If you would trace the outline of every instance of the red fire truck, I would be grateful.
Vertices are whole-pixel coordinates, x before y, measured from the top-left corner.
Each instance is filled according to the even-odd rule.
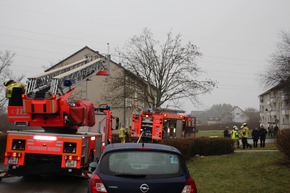
[[[20,95],[20,100],[24,101],[22,106],[8,106],[8,120],[18,126],[19,130],[8,131],[7,136],[6,151],[4,157],[4,164],[8,166],[9,170],[0,172],[0,177],[33,175],[54,173],[61,174],[66,174],[89,177],[92,169],[91,167],[97,160],[105,146],[111,142],[112,132],[112,115],[109,106],[103,105],[97,108],[93,106],[92,102],[84,100],[78,100],[74,102],[68,102],[70,96],[78,84],[95,75],[103,75],[108,74],[109,63],[103,58],[87,57],[81,60],[44,73],[38,76],[28,78],[25,94]],[[39,130],[30,130],[36,127],[43,128]]]
[[[138,140],[141,136],[145,139],[150,142],[157,142],[167,138],[195,137],[196,129],[196,118],[187,115],[183,113],[173,113],[168,110],[164,109],[161,111],[150,111],[152,110],[144,111],[139,114],[133,114],[132,119],[131,138],[134,140]]]

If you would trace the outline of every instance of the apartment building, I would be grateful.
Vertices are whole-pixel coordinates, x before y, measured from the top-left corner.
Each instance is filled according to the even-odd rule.
[[[286,104],[282,90],[280,90],[278,86],[276,86],[259,95],[260,105],[260,110],[259,108],[260,114],[260,124],[265,125],[263,126],[267,128],[270,125],[276,125],[281,129],[289,128],[289,124],[290,120],[289,115],[289,104]]]
[[[122,125],[129,127],[131,123],[132,114],[141,109],[145,109],[149,108],[148,104],[139,97],[140,94],[133,85],[140,84],[146,88],[148,84],[138,77],[126,69],[121,65],[111,60],[110,56],[105,56],[94,50],[86,46],[85,47],[74,53],[63,60],[52,66],[45,71],[47,71],[58,68],[85,58],[90,56],[104,58],[108,60],[110,64],[109,75],[107,76],[95,76],[89,79],[85,82],[78,85],[71,98],[80,99],[84,99],[92,101],[96,107],[103,104],[106,104],[110,106],[114,117],[119,119],[120,122],[119,127]],[[113,124],[113,128],[115,129],[117,125]]]

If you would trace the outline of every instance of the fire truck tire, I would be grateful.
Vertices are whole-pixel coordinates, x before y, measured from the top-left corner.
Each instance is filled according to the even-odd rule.
[[[88,160],[89,163],[94,162],[94,151],[92,150],[91,149],[90,154]]]

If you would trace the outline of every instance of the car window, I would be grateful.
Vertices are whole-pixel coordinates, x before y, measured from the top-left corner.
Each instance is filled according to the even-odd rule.
[[[147,175],[163,177],[171,177],[180,176],[185,174],[184,167],[184,163],[181,158],[178,154],[162,152],[144,151],[121,151],[119,152],[115,152],[105,155],[101,161],[100,166],[102,173],[113,175],[123,174],[134,175]]]

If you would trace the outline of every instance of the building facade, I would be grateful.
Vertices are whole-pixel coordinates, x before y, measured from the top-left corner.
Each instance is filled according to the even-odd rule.
[[[260,125],[261,123],[264,127],[268,127],[271,125],[276,125],[281,129],[289,128],[289,120],[290,122],[289,115],[289,105],[285,102],[283,93],[278,87],[274,87],[269,90],[259,95],[260,103],[260,110],[259,108],[260,114]]]
[[[94,76],[89,79],[83,83],[79,84],[75,90],[71,98],[79,99],[83,99],[88,100],[93,102],[95,107],[106,104],[110,106],[112,113],[114,117],[119,119],[119,126],[115,125],[113,120],[113,128],[116,129],[122,125],[125,125],[128,129],[131,124],[132,116],[133,113],[136,113],[137,109],[142,109],[149,108],[145,102],[136,97],[136,93],[134,89],[134,84],[142,84],[147,85],[142,80],[131,73],[119,64],[111,60],[109,56],[106,57],[86,46],[80,50],[74,53],[58,63],[46,70],[47,71],[58,68],[85,58],[86,57],[91,56],[103,58],[109,60],[109,65],[110,67],[108,76]],[[112,85],[116,85],[113,89]]]
[[[230,113],[231,115],[231,121],[236,123],[240,123],[247,122],[249,119],[248,115],[240,108],[238,106],[234,106]]]

